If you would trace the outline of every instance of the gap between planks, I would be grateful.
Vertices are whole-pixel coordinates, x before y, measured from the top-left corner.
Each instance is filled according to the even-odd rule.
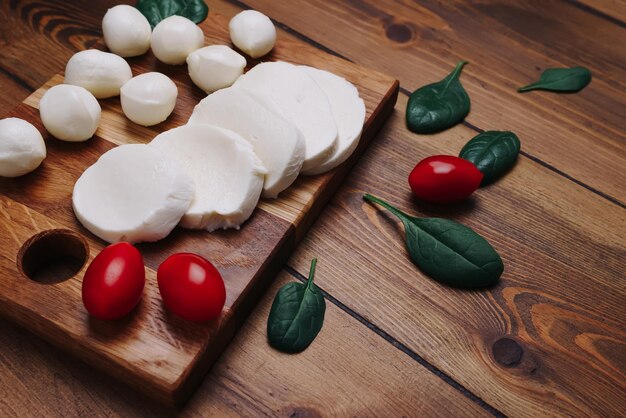
[[[379,328],[332,296],[322,290],[326,299],[360,322],[389,343],[406,354],[467,397],[495,416],[504,416],[502,413],[468,390],[449,376],[431,364],[387,333]],[[618,200],[595,189],[557,169],[528,153],[522,151],[522,155],[559,175],[625,209],[626,206]],[[333,50],[286,25],[272,19],[276,26],[315,47],[326,52],[351,62],[353,61]],[[626,26],[621,20],[614,18],[575,0],[563,0],[587,12],[603,18],[622,27]],[[304,276],[287,264],[284,268],[296,279],[302,281],[307,280]],[[22,80],[7,72],[3,71],[21,86],[31,90],[30,86]],[[251,9],[248,5],[237,0],[227,0],[232,4],[244,9]],[[483,132],[482,129],[464,121],[465,126],[477,132]],[[408,96],[410,92],[400,86],[400,92]]]
[[[503,413],[492,406],[470,391],[447,374],[426,360],[414,351],[377,326],[373,324],[361,315],[318,286],[324,297],[324,298],[369,329],[397,349],[401,351],[429,371],[472,401],[494,416],[499,417],[507,417]],[[303,283],[307,282],[308,278],[289,265],[285,265],[284,268],[291,276]]]
[[[368,328],[379,336],[404,353],[478,405],[494,416],[506,416],[501,412],[470,391],[451,377],[427,361],[418,354],[375,325],[331,295],[320,288],[326,299]],[[539,158],[524,151],[520,151],[521,156],[530,160],[585,189],[626,210],[626,205],[617,199],[594,188],[543,161]],[[281,22],[271,18],[272,22],[279,28],[292,35],[321,50],[350,62],[354,61]],[[572,0],[563,0],[573,4],[585,11],[603,18],[623,27],[624,23],[619,20]],[[308,278],[286,263],[285,270],[296,279],[305,283]],[[230,3],[243,9],[252,9],[249,5],[238,0],[226,0]],[[462,124],[478,133],[485,132],[483,129],[463,120]],[[412,93],[400,85],[400,92],[408,97]]]
[[[584,188],[610,202],[626,210],[626,203],[622,202],[616,198],[598,190],[558,169],[550,164],[545,162],[539,158],[525,151],[520,151],[522,157],[527,158],[558,175],[565,178],[579,186]],[[272,18],[270,18],[275,25],[281,29],[313,46],[330,54],[350,62],[355,63],[354,61],[334,50],[320,43],[285,24]],[[626,24],[618,19],[614,18],[588,6],[580,3],[575,0],[563,0],[572,4],[584,11],[609,21],[622,27],[626,26]],[[243,9],[252,9],[249,5],[239,0],[226,0],[230,3]],[[483,129],[463,120],[462,124],[479,133],[484,132]],[[399,88],[400,93],[410,97],[412,92],[401,86]]]
[[[535,156],[525,151],[521,150],[520,155],[536,163],[558,175],[563,177],[576,184],[603,198],[612,203],[626,210],[626,204],[615,198],[605,193],[600,191],[589,185],[575,178]],[[485,130],[473,124],[463,120],[461,124],[478,133],[486,132]],[[410,98],[411,92],[401,86],[399,88],[399,92]]]
[[[583,11],[608,21],[622,28],[626,28],[626,23],[618,18],[610,15],[602,11],[587,4],[582,3],[577,0],[563,0],[564,2],[569,4]]]
[[[492,406],[423,358],[380,328],[370,322],[362,316],[348,307],[336,298],[320,288],[325,298],[349,315],[408,356],[458,391],[466,397],[494,416],[501,417],[506,417],[503,413]],[[275,25],[286,32],[323,51],[352,63],[354,63],[354,61],[299,32],[285,24],[274,19],[270,18]],[[306,277],[289,265],[285,264],[284,268],[291,275],[299,281],[307,281]],[[230,3],[242,9],[248,10],[252,8],[244,3],[238,0],[226,0]],[[406,90],[399,86],[400,92],[406,94]]]

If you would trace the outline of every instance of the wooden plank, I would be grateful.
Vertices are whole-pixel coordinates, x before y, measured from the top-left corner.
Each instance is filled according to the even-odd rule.
[[[0,179],[0,209],[5,233],[1,235],[0,270],[0,313],[74,353],[93,365],[106,370],[164,402],[177,403],[185,401],[244,320],[246,315],[324,205],[394,107],[398,89],[398,82],[375,71],[367,70],[315,48],[291,36],[281,36],[268,59],[311,65],[330,70],[354,82],[366,104],[367,114],[361,142],[352,159],[340,169],[318,177],[302,177],[278,200],[264,202],[240,231],[221,231],[210,234],[176,229],[168,238],[158,242],[139,246],[148,268],[148,286],[143,303],[134,315],[125,320],[104,324],[90,319],[80,301],[80,283],[86,264],[67,282],[45,285],[28,279],[20,255],[35,233],[45,233],[47,228],[74,230],[75,246],[81,246],[79,236],[87,236],[87,263],[104,247],[104,243],[91,236],[76,220],[71,209],[72,187],[79,175],[102,154],[119,143],[147,143],[158,133],[185,123],[197,103],[205,94],[194,86],[184,66],[167,66],[157,62],[152,53],[128,60],[135,75],[155,70],[164,73],[176,82],[179,92],[176,108],[166,122],[150,128],[137,127],[124,118],[117,98],[102,100],[103,115],[100,127],[92,139],[84,143],[75,144],[59,141],[44,133],[49,155],[37,171],[17,179]],[[226,307],[221,318],[203,325],[189,323],[176,318],[163,308],[155,283],[155,270],[166,256],[181,251],[193,252],[211,259],[224,277],[227,293]],[[39,99],[49,87],[63,80],[58,74],[8,115],[26,119],[44,132],[36,107]],[[212,13],[202,25],[207,44],[229,43],[228,19],[218,13]]]
[[[362,69],[336,57],[329,57],[327,53],[309,46],[305,49],[309,53],[290,59],[291,52],[299,48],[302,41],[290,36],[285,37],[268,58],[304,64],[331,71],[361,86],[359,94],[367,104],[364,130],[365,134],[354,154],[359,155],[368,144],[372,134],[378,130],[395,103],[398,85],[385,75],[375,72],[364,73]],[[333,171],[332,175],[302,177],[277,200],[265,200],[260,202],[259,208],[295,226],[296,240],[300,240],[319,210],[323,207],[324,197],[331,194],[334,187],[339,185],[335,178],[344,177],[352,164],[348,163]],[[127,143],[145,143],[167,128],[160,124],[152,127],[145,127],[129,123],[122,111],[118,97],[101,101],[103,123],[95,134],[116,145]],[[191,98],[179,97],[179,105],[168,120],[166,126],[178,125],[186,123],[194,107],[203,97],[203,93],[193,86],[187,76],[185,67],[162,66],[152,57],[142,58],[141,64],[135,59],[132,67],[134,74],[144,73],[155,67],[172,78],[183,91],[191,92]],[[24,104],[36,109],[41,98],[49,88],[62,83],[64,78],[62,74],[57,74],[24,100]],[[207,35],[207,44],[223,42],[226,35],[222,33]],[[180,106],[180,101],[184,101],[184,106]],[[37,119],[36,115],[32,115],[32,119]]]
[[[0,3],[0,44],[3,52],[0,58],[0,66],[4,72],[9,73],[34,90],[44,83],[54,74],[64,67],[70,56],[76,51],[86,49],[101,37],[100,22],[107,8],[120,1],[103,1],[76,0],[69,2],[14,1]]]
[[[68,59],[77,51],[90,48],[101,40],[101,21],[107,9],[116,5],[130,3],[120,0],[75,0],[68,2],[44,2],[37,0],[21,0],[0,2],[0,47],[3,51],[0,55],[0,77],[6,93],[0,97],[0,112],[4,113],[17,103],[7,93],[15,92],[17,101],[21,101],[65,67]],[[234,13],[241,9],[224,3],[211,4],[211,10],[223,13]]]
[[[407,346],[494,407],[511,416],[594,415],[617,416],[626,404],[625,378],[626,331],[626,289],[622,280],[626,265],[626,219],[623,209],[525,158],[504,179],[477,192],[473,198],[459,205],[442,207],[423,204],[412,198],[405,179],[417,160],[436,153],[456,153],[474,132],[462,125],[428,139],[407,133],[401,112],[396,112],[331,202],[288,263],[303,273],[311,257],[318,257],[319,284],[345,304]],[[365,191],[382,197],[412,214],[453,218],[475,229],[492,243],[504,259],[505,272],[499,284],[488,291],[464,291],[443,286],[427,278],[408,260],[398,220],[361,200]],[[399,97],[398,108],[406,105],[406,97]]]
[[[588,7],[605,15],[617,20],[623,25],[626,20],[626,3],[622,0],[573,0],[577,3]]]
[[[581,209],[573,208],[578,211],[576,212],[578,213],[574,214],[579,216],[574,216],[570,218],[565,222],[572,225],[576,225],[577,223],[581,222],[580,219],[584,219],[584,222],[603,222],[604,218],[602,217],[597,218],[599,219],[594,219],[594,215],[592,210],[592,213],[590,217],[588,213],[587,214],[588,208]],[[327,280],[335,280],[333,281],[346,280],[345,277],[351,277],[358,274],[363,274],[363,270],[359,271],[360,270],[356,270],[353,272],[349,272],[342,270],[339,272],[334,276]],[[557,207],[552,207],[553,213],[557,213],[559,208],[562,211],[566,211],[572,210],[572,205],[561,205]],[[339,260],[338,266],[339,265],[340,266],[344,264],[345,264],[347,258],[351,263],[350,257],[342,258],[343,253],[338,253],[340,254],[337,254],[335,259],[330,258],[332,259],[330,260]],[[405,272],[407,277],[414,277],[415,274],[414,269],[410,269],[406,267],[408,266],[403,266],[402,268],[404,272]],[[388,275],[393,276],[392,280],[398,280],[395,275],[383,271],[380,277],[388,277],[385,275]],[[390,241],[391,239],[395,240],[398,238],[394,235],[396,231],[387,231],[389,236]],[[396,155],[392,155],[385,160],[388,161],[392,164],[393,164],[397,163],[395,161]],[[334,213],[339,210],[339,203],[333,203],[332,211]],[[395,43],[389,43],[391,49],[392,48],[402,48],[402,46]],[[452,145],[447,148],[452,150],[455,147],[461,142],[460,138],[459,140]],[[364,301],[361,302],[364,303],[369,303],[369,301],[374,300],[375,300],[375,303],[379,303],[378,299],[374,299],[373,297],[370,298]],[[305,271],[307,266],[306,264],[306,260],[304,260],[301,266],[299,266],[303,269],[300,271]],[[558,254],[558,249],[561,248],[560,246],[552,250],[555,258]],[[413,326],[414,328],[415,324],[414,322],[401,326],[404,327],[409,328]],[[387,140],[385,143],[389,147],[393,147],[394,143]],[[415,208],[411,205],[413,204],[407,204],[405,201],[405,208],[413,209]],[[384,313],[378,310],[374,310],[374,315],[381,315]],[[41,77],[41,82],[45,81],[49,76],[50,75],[46,75]],[[480,219],[484,221],[489,221],[489,216],[484,216]],[[320,33],[315,32],[317,33],[314,34],[316,39],[319,39],[319,35],[323,35],[320,30]],[[548,231],[556,236],[559,233],[552,229]],[[594,259],[598,258],[596,253],[592,254],[591,253],[591,258]],[[582,199],[575,199],[574,204],[578,204],[580,203]],[[319,234],[319,231],[321,227],[319,227],[314,230],[316,234]],[[550,243],[548,242],[544,247],[548,252],[547,248],[549,248]],[[531,242],[535,240],[536,236],[537,235],[533,235],[532,237],[531,235]],[[373,212],[368,212],[368,213],[372,218],[373,219],[377,219],[373,217]],[[371,317],[372,308],[367,314],[369,318],[370,317]],[[417,159],[419,155],[425,155],[425,154],[427,150],[423,154],[416,154],[415,158]],[[398,181],[403,185],[404,179],[399,179]],[[399,244],[397,247],[398,251],[403,247]],[[378,251],[378,248],[372,248],[372,252]],[[579,292],[579,289],[575,287],[573,291]],[[239,365],[234,364],[230,367],[239,367]],[[392,195],[385,195],[391,199],[393,198]],[[449,351],[456,347],[454,344],[451,349],[449,347]],[[401,107],[399,105],[399,112],[401,113],[402,111]],[[403,140],[401,135],[397,137],[400,138],[399,141]],[[431,144],[438,140],[433,138],[432,142]],[[593,205],[597,208],[599,208],[602,206],[598,205]],[[575,260],[580,262],[581,263],[585,261],[586,260]],[[324,219],[328,216],[335,216],[333,215],[325,215]],[[324,224],[324,220],[317,224]],[[443,338],[447,338],[447,334],[444,334]],[[279,21],[280,20],[286,21],[284,20],[286,19],[282,19],[277,17]],[[545,202],[541,202],[540,205],[542,205],[546,204]],[[432,211],[433,215],[434,214],[439,211]],[[261,401],[257,401],[260,403],[264,402],[264,400],[259,400]],[[386,170],[383,169],[382,173],[386,173]],[[252,347],[248,350],[253,350],[256,349]],[[68,360],[67,360],[68,365],[72,361]],[[437,71],[443,71],[443,65],[442,68]],[[419,323],[420,328],[424,324]],[[498,389],[492,389],[495,393]],[[3,56],[6,50],[4,48],[3,51]],[[400,316],[399,315],[400,319],[404,319],[404,317]],[[550,367],[550,364],[547,365],[543,367]],[[319,240],[320,236],[321,235],[316,235]],[[215,4],[212,4],[212,7],[215,8]],[[370,231],[365,231],[365,233],[368,233],[372,231]],[[437,341],[437,343],[441,344],[441,341]],[[41,392],[45,392],[44,388],[43,390],[42,388]],[[339,275],[341,272],[342,276],[340,278]],[[418,306],[417,310],[422,305],[418,305]],[[602,212],[602,209],[599,209],[599,212]],[[379,320],[379,326],[382,321]],[[124,392],[123,390],[119,390],[119,392]],[[359,243],[362,245],[366,245],[367,244]],[[563,245],[561,241],[559,245]],[[421,303],[425,303],[422,299]],[[540,372],[544,369],[540,368]],[[425,80],[426,83],[430,80]],[[352,282],[347,283],[352,285]],[[423,291],[428,291],[428,288]],[[453,339],[452,339],[453,342],[457,340]],[[114,387],[114,384],[109,385]],[[365,243],[367,243],[367,239],[366,238]],[[464,136],[467,133],[463,133]],[[420,147],[416,148],[420,150]],[[376,168],[380,169],[380,166]],[[539,177],[540,180],[543,177]],[[326,239],[326,236],[324,236],[324,239]],[[600,248],[604,249],[604,246]],[[594,268],[590,268],[591,271]],[[474,324],[470,324],[471,327]],[[404,331],[408,332],[410,331],[406,330]],[[415,347],[415,344],[411,346]],[[339,199],[336,200],[332,202],[335,202]],[[588,253],[584,255],[589,255]],[[356,304],[353,304],[353,308],[354,306]],[[61,61],[64,63],[64,60]],[[366,237],[369,238],[369,235]],[[369,161],[369,159],[365,161]],[[342,218],[342,220],[346,220],[344,219]],[[614,261],[614,257],[612,257],[613,259]],[[397,277],[401,277],[403,276],[399,276]],[[431,304],[434,302],[430,302]],[[529,412],[526,414],[530,414]],[[497,393],[496,395],[493,396],[497,396]],[[423,78],[426,79],[426,77]],[[524,248],[524,246],[521,247]],[[371,255],[370,258],[372,258]],[[549,363],[549,361],[546,362]],[[220,5],[219,3],[218,6]],[[470,216],[471,217],[474,215]],[[298,257],[294,258],[295,259]],[[583,339],[584,341],[584,336]]]
[[[400,2],[391,0],[327,2],[322,0],[282,2],[267,0],[250,0],[247,4],[353,60],[397,77],[405,89],[412,91],[417,87],[440,79],[451,70],[458,60],[465,59],[471,62],[464,70],[462,79],[472,99],[472,109],[466,121],[483,129],[503,129],[515,131],[522,140],[523,150],[584,183],[622,202],[626,203],[626,188],[623,110],[626,106],[624,71],[626,67],[626,48],[620,47],[626,37],[626,29],[564,2],[500,2],[496,1],[462,2],[412,1]],[[594,78],[590,86],[577,95],[543,93],[517,94],[516,88],[536,79],[545,67],[584,65],[592,70]]]
[[[140,305],[133,314],[121,321],[105,322],[90,319],[82,306],[80,279],[88,264],[104,245],[85,234],[85,239],[89,249],[87,259],[77,277],[54,285],[38,283],[17,272],[15,266],[20,263],[18,253],[24,242],[39,233],[67,228],[66,226],[2,195],[0,201],[0,224],[3,230],[0,257],[0,313],[25,327],[83,358],[95,366],[108,370],[112,374],[144,389],[163,399],[178,387],[181,374],[196,362],[196,358],[204,349],[204,341],[211,340],[220,345],[225,345],[226,332],[233,332],[232,311],[233,299],[229,300],[220,319],[208,325],[189,324],[165,312],[158,294],[155,269],[146,268],[147,285]]]
[[[357,416],[408,415],[431,416],[482,416],[485,411],[332,304],[328,302],[324,329],[305,354],[285,355],[271,349],[266,342],[266,320],[273,297],[279,286],[294,278],[283,272],[260,303],[185,409],[184,416],[251,416],[272,415],[287,416],[348,415]],[[79,415],[120,416],[170,416],[174,411],[162,408],[147,398],[109,378],[93,372],[89,366],[72,358],[24,331],[0,320],[0,391],[9,391],[0,403],[0,416],[75,416]]]

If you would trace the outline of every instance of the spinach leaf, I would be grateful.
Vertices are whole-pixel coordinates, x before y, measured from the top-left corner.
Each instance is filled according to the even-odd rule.
[[[409,98],[406,110],[407,127],[415,133],[432,133],[444,130],[453,126],[462,121],[470,111],[470,99],[460,82],[459,78],[462,68],[468,62],[460,61],[451,73],[441,81],[424,86],[414,91]]]
[[[267,328],[269,344],[280,351],[291,353],[299,352],[307,348],[316,337],[323,325],[325,310],[325,301],[321,292],[313,282],[317,260],[313,258],[308,279],[306,284],[295,282],[288,283],[281,288],[275,298],[270,311]]]
[[[208,7],[203,0],[138,0],[135,6],[148,20],[153,28],[162,20],[173,15],[177,15],[185,17],[197,24],[205,20],[208,14]]]
[[[581,67],[574,67],[570,68],[551,68],[543,71],[538,81],[518,89],[518,92],[525,92],[535,90],[543,90],[561,92],[575,92],[579,91],[585,87],[590,83],[592,76],[591,72],[587,68]]]
[[[518,157],[520,150],[520,142],[518,138],[514,133],[507,131],[487,131],[477,135],[468,142],[462,149],[458,156],[473,163],[484,175],[481,185],[486,185],[492,183],[506,173],[515,163]]]
[[[418,267],[427,275],[436,280],[454,286],[468,288],[478,288],[496,284],[504,269],[501,258],[493,248],[486,240],[471,229],[455,221],[439,218],[416,218],[408,215],[384,201],[366,193],[363,199],[383,206],[400,219],[405,226],[406,242],[407,248],[412,261]]]

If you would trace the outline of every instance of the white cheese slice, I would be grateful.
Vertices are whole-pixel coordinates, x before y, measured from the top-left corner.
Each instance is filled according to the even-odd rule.
[[[234,86],[241,89],[250,94],[294,124],[303,133],[306,144],[305,159],[302,170],[307,171],[322,163],[332,155],[336,149],[338,132],[330,107],[330,103],[321,88],[303,71],[296,66],[285,62],[268,62],[259,64],[242,76],[235,82]]]
[[[348,159],[358,145],[363,127],[366,113],[364,101],[359,96],[357,88],[345,79],[327,71],[322,70],[307,66],[300,66],[322,89],[328,98],[338,130],[338,143],[335,152],[321,164],[301,172],[306,175],[314,175],[326,172],[336,167]]]
[[[291,185],[298,175],[303,164],[305,153],[305,143],[304,138],[298,129],[292,124],[240,89],[226,88],[209,95],[196,106],[188,123],[193,124],[203,123],[217,126],[234,131],[252,144],[254,151],[267,170],[263,187],[263,197],[270,198],[276,198],[279,193]]]
[[[196,184],[196,195],[181,221],[181,227],[213,231],[217,229],[239,228],[251,215],[259,199],[266,171],[255,154],[250,143],[234,132],[211,125],[199,124],[183,126],[164,132],[153,139],[149,146],[161,149],[178,161]]]
[[[97,162],[87,169],[76,182],[72,198],[74,211],[78,219],[86,228],[97,236],[110,243],[124,241],[133,243],[158,240],[166,237],[177,224],[191,203],[195,190],[193,181],[175,160],[159,149],[141,144],[130,144],[116,147],[102,155]]]

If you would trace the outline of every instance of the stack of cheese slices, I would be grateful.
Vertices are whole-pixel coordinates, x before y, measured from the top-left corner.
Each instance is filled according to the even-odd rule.
[[[211,231],[222,228],[239,228],[252,214],[260,197],[275,198],[293,183],[299,174],[312,175],[324,173],[344,162],[357,147],[365,118],[365,106],[355,87],[345,79],[323,70],[281,62],[265,62],[257,65],[238,79],[233,85],[210,94],[196,106],[187,124],[162,133],[146,145],[122,145],[106,153],[80,177],[75,186],[73,196],[73,208],[80,222],[94,234],[109,242],[127,241],[132,242],[155,241],[166,237],[175,226]]]

